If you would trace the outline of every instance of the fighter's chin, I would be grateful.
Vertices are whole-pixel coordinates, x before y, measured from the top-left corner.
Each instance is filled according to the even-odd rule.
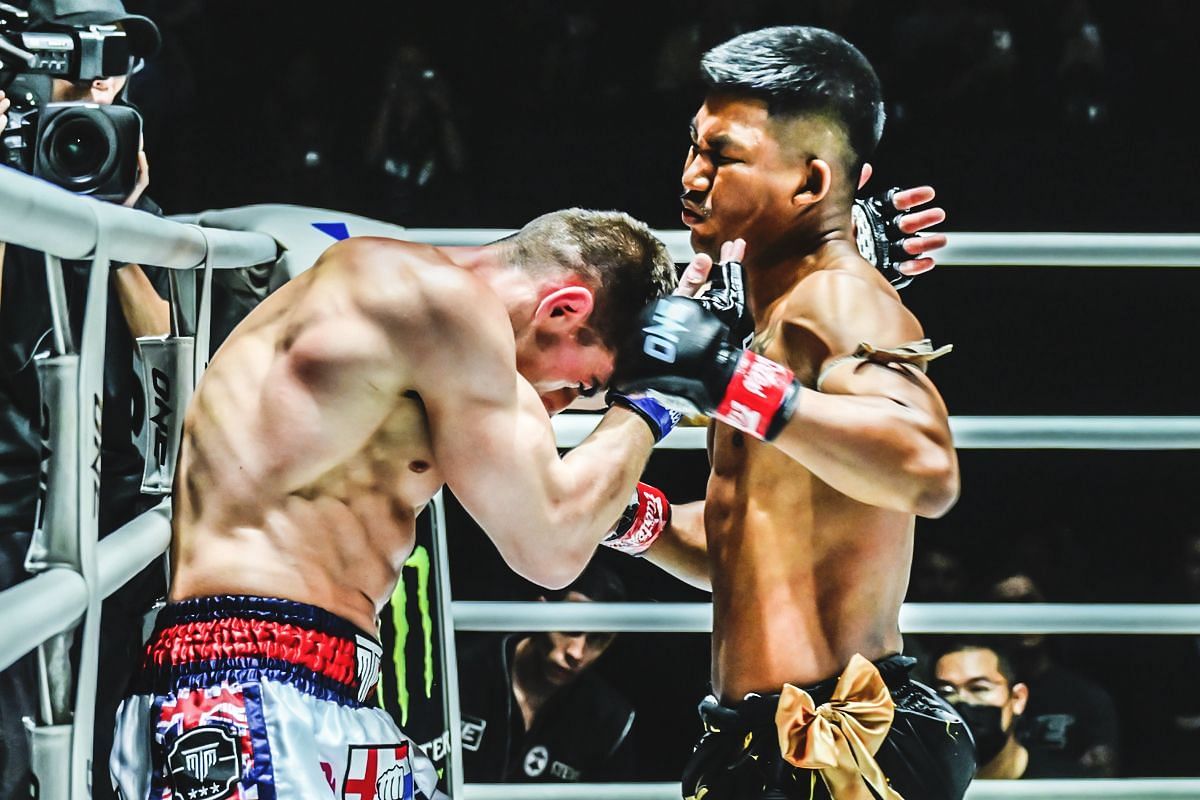
[[[702,226],[692,226],[690,234],[690,242],[693,252],[707,254],[715,260],[719,257],[720,244],[718,236],[711,232],[704,230]]]

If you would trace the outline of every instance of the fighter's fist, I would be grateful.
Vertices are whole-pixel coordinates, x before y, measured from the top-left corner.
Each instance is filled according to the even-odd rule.
[[[727,326],[691,298],[667,297],[648,305],[639,318],[639,328],[619,355],[613,384],[620,391],[648,393],[687,413],[704,413],[761,439],[772,440],[792,414],[801,389],[790,370],[748,350],[729,346]]]
[[[612,549],[634,556],[640,556],[650,548],[670,522],[670,504],[663,492],[655,487],[639,482],[636,486],[625,511],[601,544]]]
[[[650,393],[685,413],[711,413],[721,396],[724,384],[728,382],[727,354],[732,351],[726,342],[728,329],[716,315],[704,309],[696,299],[672,296],[660,299],[647,306],[639,316],[637,330],[620,351],[613,385],[620,392]]]

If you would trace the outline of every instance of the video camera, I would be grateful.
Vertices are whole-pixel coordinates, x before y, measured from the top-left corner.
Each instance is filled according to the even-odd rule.
[[[132,52],[126,32],[115,25],[59,26],[45,24],[33,29],[29,13],[0,1],[0,86],[11,100],[7,126],[0,133],[0,161],[19,170],[43,178],[76,193],[92,195],[104,200],[124,200],[136,186],[142,120],[137,111],[129,106],[50,102],[53,77],[75,82],[127,74],[130,69]]]

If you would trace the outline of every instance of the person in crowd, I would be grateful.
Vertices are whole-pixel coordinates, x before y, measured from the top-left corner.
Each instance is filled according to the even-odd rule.
[[[464,777],[467,782],[538,782],[628,780],[634,776],[635,758],[632,734],[635,713],[629,702],[596,672],[595,666],[617,637],[611,632],[539,632],[481,636],[458,649],[458,668]],[[545,593],[539,600],[557,602],[622,602],[628,598],[624,583],[618,574],[594,559],[579,577],[563,589]],[[445,748],[429,741],[422,748],[444,765]],[[411,725],[423,726],[419,717],[429,706],[417,703]]]
[[[991,642],[964,640],[950,645],[936,658],[934,686],[939,695],[953,706],[969,727],[976,746],[977,765],[976,778],[1005,779],[1073,777],[1072,773],[1062,774],[1047,762],[1045,751],[1029,749],[1018,740],[1018,722],[1026,711],[1031,689],[1019,678],[1014,661],[1001,645]]]
[[[1050,769],[1060,774],[1082,777],[1115,777],[1119,762],[1119,726],[1114,702],[1109,692],[1093,680],[1058,663],[1047,637],[1038,633],[1010,638],[1010,648],[1017,667],[1030,691],[1030,697],[1022,719],[1019,733],[1031,750],[1044,751]],[[992,582],[986,599],[995,602],[1045,602],[1045,596],[1033,578],[1026,572],[1014,572]]]

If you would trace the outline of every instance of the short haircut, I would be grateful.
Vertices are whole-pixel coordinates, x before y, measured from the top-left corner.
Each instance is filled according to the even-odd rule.
[[[708,92],[757,98],[766,101],[770,115],[798,116],[827,115],[843,127],[857,163],[849,165],[856,169],[872,155],[881,138],[885,117],[881,86],[875,71],[860,51],[837,34],[820,28],[801,26],[780,26],[752,31],[738,36],[708,51],[701,59],[702,78]]]
[[[665,246],[645,224],[622,212],[572,208],[538,216],[506,241],[510,261],[525,270],[544,271],[559,268],[574,272],[594,294],[595,307],[587,324],[609,348],[616,349],[628,334],[637,313],[650,302],[671,292],[677,283],[674,264]]]
[[[1022,680],[1021,676],[1017,668],[1017,663],[1006,645],[1002,642],[980,638],[963,638],[953,640],[938,651],[934,664],[944,656],[960,652],[969,651],[985,650],[994,653],[997,658],[998,670],[1008,683],[1010,689]]]
[[[602,602],[625,602],[628,597],[624,582],[616,572],[593,558],[586,568],[573,582],[563,589],[545,593],[549,600],[563,600],[569,592],[575,592],[583,595],[593,601]]]

